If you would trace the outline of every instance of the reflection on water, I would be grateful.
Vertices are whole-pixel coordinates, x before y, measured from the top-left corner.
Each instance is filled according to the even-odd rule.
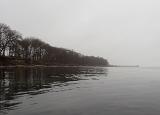
[[[106,68],[86,67],[48,67],[42,68],[44,67],[38,68],[6,68],[0,69],[0,112],[3,113],[10,110],[15,109],[17,108],[14,108],[23,102],[17,101],[21,96],[28,95],[38,95],[52,91],[57,91],[55,87],[64,87],[68,85],[74,84],[76,83],[71,81],[86,80],[90,79],[94,80],[98,80],[98,76],[107,74],[107,70]]]
[[[0,69],[0,115],[159,115],[160,111],[159,107],[160,105],[160,89],[159,91],[160,83],[160,69],[156,68],[129,68],[125,67],[121,68],[117,68],[83,67],[41,67],[23,68],[17,67],[19,68],[6,68]]]

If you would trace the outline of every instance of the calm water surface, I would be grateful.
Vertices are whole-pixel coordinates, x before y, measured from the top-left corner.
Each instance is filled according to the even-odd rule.
[[[160,69],[156,68],[113,68],[91,67],[50,67],[46,68],[10,68],[0,69],[0,115],[160,115]]]

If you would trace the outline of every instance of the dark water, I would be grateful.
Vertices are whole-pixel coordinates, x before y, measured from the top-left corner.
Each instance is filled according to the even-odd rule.
[[[160,69],[156,68],[111,68],[89,67],[50,67],[46,68],[10,68],[0,69],[0,115],[160,115]]]

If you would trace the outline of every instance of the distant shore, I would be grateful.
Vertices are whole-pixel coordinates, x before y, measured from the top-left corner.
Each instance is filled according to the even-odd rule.
[[[141,66],[137,65],[108,65],[111,67],[136,67],[136,68]]]
[[[101,66],[97,66],[83,65],[6,65],[4,66],[0,66],[0,68],[16,68],[17,66],[17,68],[21,67],[26,68],[36,68],[49,67],[133,67],[137,68],[141,66],[135,65],[137,66],[129,66],[115,65]]]
[[[39,68],[44,67],[111,67],[109,66],[94,66],[84,65],[86,66],[82,65],[9,65],[5,66],[0,66],[0,68],[13,68],[17,67],[20,68],[18,67],[29,68],[34,68],[35,67],[36,68],[41,67]]]
[[[8,25],[1,23],[0,22],[1,35],[3,35],[0,42],[0,66],[17,65],[31,66],[34,65],[60,65],[72,65],[94,66],[108,66],[109,64],[108,60],[102,57],[98,56],[91,56],[82,54],[73,50],[74,49],[70,49],[59,47],[53,46],[48,43],[47,43],[36,37],[26,37],[24,38],[20,33],[16,31],[11,29]]]

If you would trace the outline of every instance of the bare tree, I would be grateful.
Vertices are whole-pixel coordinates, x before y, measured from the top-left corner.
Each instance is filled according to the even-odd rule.
[[[9,56],[21,57],[20,56],[20,51],[19,53],[20,49],[19,43],[22,39],[22,37],[20,33],[14,30],[11,30],[9,33],[9,35],[10,41],[8,45],[9,51]]]
[[[7,49],[8,45],[10,41],[9,34],[10,30],[9,26],[6,25],[1,23],[0,26],[0,55],[5,56],[5,53]]]
[[[59,65],[57,64],[68,65],[81,65],[100,66],[104,66],[109,65],[108,61],[107,60],[100,57],[89,56],[85,56],[72,50],[68,50],[68,49],[54,47],[44,42],[39,39],[34,37],[30,37],[23,39],[21,34],[18,32],[14,30],[11,30],[10,27],[4,24],[0,23],[0,56],[8,56],[16,58],[18,58],[18,57],[29,61],[34,64],[49,64],[53,65],[54,64]]]

